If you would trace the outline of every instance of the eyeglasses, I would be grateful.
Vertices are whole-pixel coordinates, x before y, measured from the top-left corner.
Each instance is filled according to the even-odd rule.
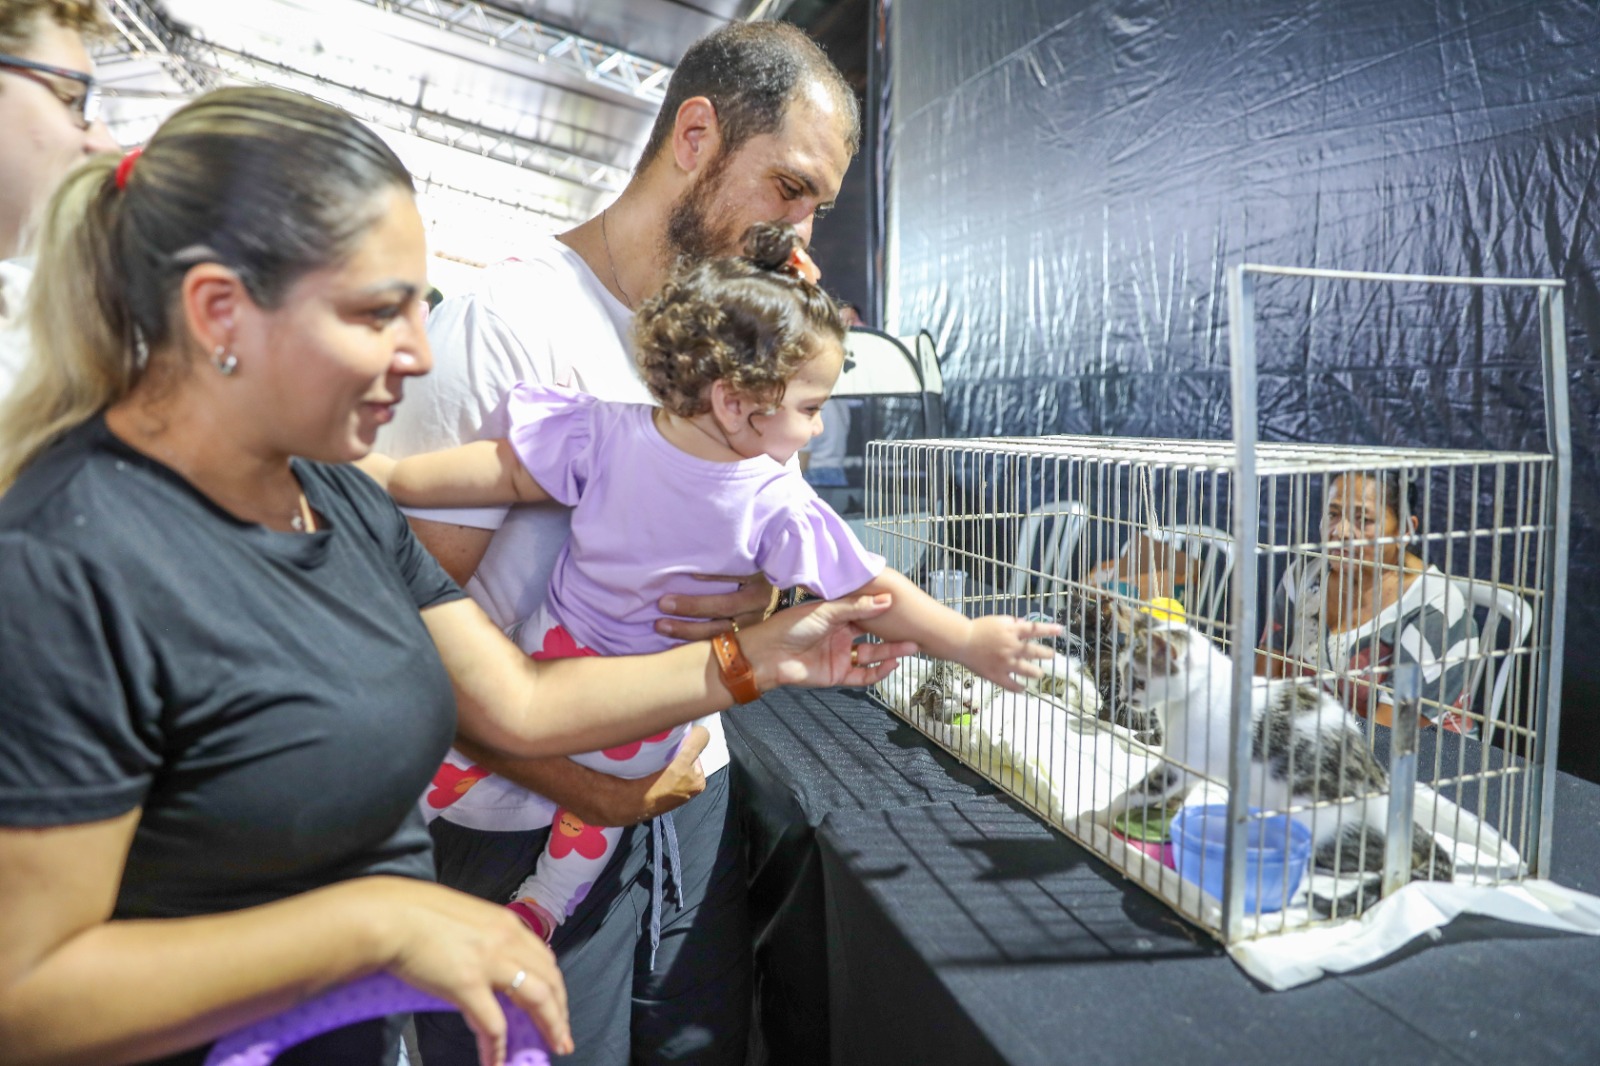
[[[74,113],[83,129],[87,129],[99,118],[101,98],[98,83],[94,77],[82,72],[40,63],[18,56],[0,53],[0,68],[30,79],[43,86]],[[76,82],[85,88],[80,95],[64,89],[40,74]]]

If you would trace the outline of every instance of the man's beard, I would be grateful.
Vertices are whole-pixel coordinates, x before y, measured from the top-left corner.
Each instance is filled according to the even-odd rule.
[[[729,153],[722,151],[711,163],[707,171],[680,195],[670,211],[664,238],[668,261],[676,268],[716,257],[739,254],[743,231],[733,219],[714,223],[708,215],[722,188]]]

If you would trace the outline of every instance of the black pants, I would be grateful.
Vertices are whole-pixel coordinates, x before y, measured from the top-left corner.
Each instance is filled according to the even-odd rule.
[[[623,1066],[662,1063],[734,1066],[745,1061],[751,1003],[751,950],[742,841],[736,813],[730,810],[728,769],[711,774],[705,792],[674,812],[683,868],[683,909],[664,903],[661,937],[654,970],[650,970],[649,913],[653,873],[648,862],[649,825],[629,828],[596,886],[556,933],[553,942],[567,986],[576,1051],[561,1066]],[[484,898],[503,903],[532,870],[550,832],[482,832],[439,820],[432,827],[440,882]],[[477,1066],[476,1044],[459,1015],[438,1013],[415,1016],[423,1066]]]

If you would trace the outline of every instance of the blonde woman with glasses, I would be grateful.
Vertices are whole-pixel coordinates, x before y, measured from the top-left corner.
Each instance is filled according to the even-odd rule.
[[[4,131],[4,150],[0,152],[0,398],[4,397],[25,358],[27,339],[18,322],[31,272],[26,238],[32,219],[66,171],[89,154],[116,148],[99,115],[99,96],[84,38],[106,29],[96,3],[81,0],[0,0],[0,131]]]

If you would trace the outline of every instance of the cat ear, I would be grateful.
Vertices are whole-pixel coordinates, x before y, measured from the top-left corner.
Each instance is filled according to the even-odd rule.
[[[1187,650],[1187,639],[1181,631],[1162,625],[1152,625],[1149,615],[1141,615],[1143,625],[1145,629],[1145,640],[1152,666],[1163,672],[1171,672],[1179,663]]]

